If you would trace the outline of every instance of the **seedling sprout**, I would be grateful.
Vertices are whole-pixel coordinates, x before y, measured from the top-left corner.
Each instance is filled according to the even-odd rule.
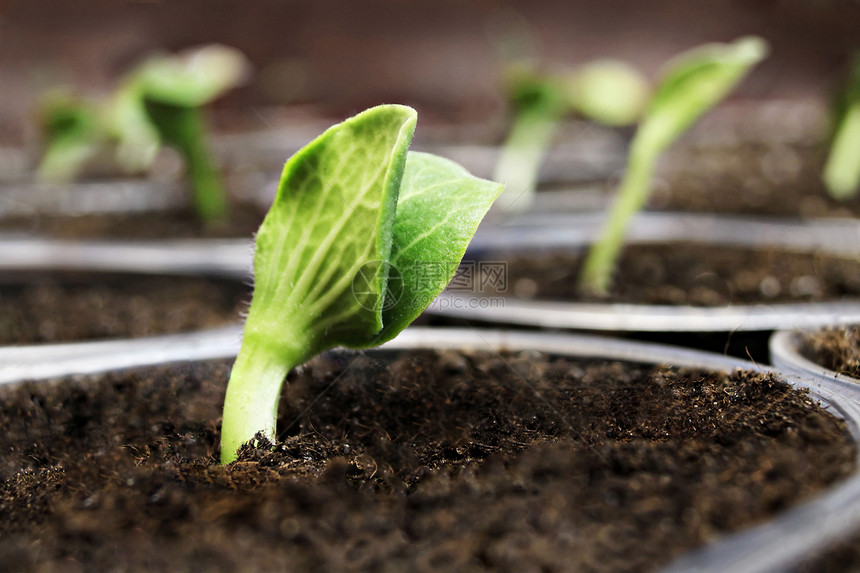
[[[221,462],[233,462],[239,447],[261,433],[272,440],[275,436],[277,407],[283,383],[288,371],[333,346],[364,348],[379,345],[393,338],[422,312],[449,282],[483,216],[502,189],[502,185],[475,178],[458,165],[441,157],[408,151],[418,116],[412,108],[385,104],[371,109],[332,127],[293,156],[285,165],[275,200],[257,235],[254,261],[255,287],[245,326],[241,348],[231,373],[225,400],[222,430]],[[446,274],[429,279],[422,271],[424,264],[445,261]]]
[[[626,172],[599,239],[592,247],[586,258],[580,277],[580,286],[584,291],[595,294],[605,294],[608,290],[614,265],[620,252],[627,228],[634,214],[642,208],[650,195],[652,176],[660,155],[702,115],[719,102],[733,89],[752,67],[766,56],[768,46],[761,38],[746,37],[729,44],[708,44],[683,53],[670,62],[631,143]]]
[[[36,173],[37,180],[52,182],[72,180],[79,173],[83,165],[96,155],[102,142],[103,133],[99,111],[93,104],[67,93],[54,92],[45,96],[40,103],[40,120],[47,145]]]
[[[853,66],[849,83],[839,103],[836,121],[836,129],[831,148],[823,175],[824,182],[831,196],[838,200],[846,200],[854,196],[860,189],[860,52],[854,55]]]
[[[205,129],[201,111],[202,107],[242,82],[248,73],[248,63],[242,54],[233,48],[217,45],[209,45],[178,54],[152,57],[131,74],[118,91],[113,109],[114,129],[118,141],[117,160],[129,168],[136,168],[133,158],[142,156],[148,160],[152,157],[151,149],[159,144],[175,147],[184,160],[194,193],[194,202],[199,218],[204,221],[215,221],[224,217],[227,209],[226,195],[206,144]]]
[[[201,112],[203,106],[240,84],[248,74],[249,66],[244,56],[235,49],[218,45],[209,45],[172,55],[152,56],[129,74],[106,103],[51,99],[45,118],[47,149],[38,171],[41,180],[68,181],[78,176],[87,162],[100,148],[110,143],[115,144],[116,163],[127,173],[138,173],[150,168],[161,145],[173,146],[183,158],[193,187],[195,208],[200,219],[209,223],[225,217],[227,204],[223,188],[206,144],[204,123]]]
[[[625,63],[614,60],[598,60],[577,68],[550,73],[538,70],[532,63],[520,62],[511,64],[507,69],[508,90],[514,112],[513,123],[496,164],[493,179],[505,182],[507,191],[498,200],[499,208],[509,211],[525,210],[531,202],[537,185],[539,169],[558,130],[560,122],[566,115],[577,113],[593,121],[612,126],[627,125],[638,118],[648,93],[647,85],[637,71]]]

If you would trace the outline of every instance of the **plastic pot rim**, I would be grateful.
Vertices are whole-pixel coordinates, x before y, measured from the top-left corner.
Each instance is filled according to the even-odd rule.
[[[843,373],[839,373],[813,361],[803,355],[800,351],[802,336],[806,333],[813,332],[813,329],[776,330],[771,336],[769,342],[769,350],[771,354],[771,359],[776,367],[783,371],[793,373],[800,376],[806,376],[827,381],[829,383],[857,391],[860,401],[860,379]],[[846,321],[842,323],[835,323],[825,326],[840,326],[854,324]]]
[[[707,307],[528,300],[497,296],[481,297],[449,290],[429,306],[428,313],[458,318],[509,324],[601,331],[702,332],[761,331],[848,322],[860,322],[860,299],[817,303],[768,303]],[[798,252],[816,251],[843,257],[857,257],[860,265],[860,222],[853,220],[818,220],[804,221],[766,218],[728,217],[692,214],[643,212],[637,215],[628,235],[630,245],[674,241],[694,242],[727,246],[772,247]],[[509,253],[537,250],[585,248],[599,232],[604,215],[592,213],[556,215],[528,215],[480,228],[465,259],[497,262]]]

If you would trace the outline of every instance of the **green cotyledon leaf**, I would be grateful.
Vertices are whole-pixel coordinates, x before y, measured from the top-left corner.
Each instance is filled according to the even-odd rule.
[[[243,333],[242,344],[230,375],[224,406],[221,459],[225,464],[235,459],[238,448],[260,432],[273,439],[281,387],[288,372],[320,352],[337,345],[351,345],[375,336],[382,329],[381,316],[388,276],[377,262],[389,260],[393,221],[407,151],[416,123],[416,111],[404,106],[376,106],[329,129],[286,162],[275,200],[257,234],[254,262],[255,286]],[[358,276],[365,277],[358,289],[353,284]],[[370,277],[360,271],[374,268]]]
[[[162,103],[185,107],[195,107],[204,105],[243,83],[250,74],[250,64],[244,54],[232,47],[215,44],[200,46],[177,54],[155,56],[144,62],[132,76],[132,81],[137,83],[145,96]]]
[[[665,73],[650,103],[637,133],[634,152],[659,155],[689,128],[698,118],[724,98],[747,73],[750,69],[767,55],[768,47],[765,41],[757,37],[746,37],[727,44],[707,44],[683,53],[668,63]]]
[[[301,320],[314,336],[309,345],[352,345],[378,333],[382,327],[381,314],[388,274],[379,262],[387,261],[391,250],[392,225],[408,148],[416,123],[416,112],[409,107],[389,105],[373,108],[331,128],[286,163],[277,196],[257,235],[255,259],[255,294],[247,325],[255,328],[258,322],[275,329],[269,336],[276,341],[283,324]],[[319,350],[309,348],[310,357]]]
[[[452,161],[426,153],[409,152],[395,217],[390,267],[390,275],[383,315],[383,329],[374,339],[373,344],[380,344],[393,338],[416,318],[441,293],[451,280],[481,220],[504,188],[502,184],[474,177],[465,169]]]

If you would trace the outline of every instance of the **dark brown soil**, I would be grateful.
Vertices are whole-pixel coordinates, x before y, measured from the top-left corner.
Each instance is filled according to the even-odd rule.
[[[666,161],[663,175],[658,180],[650,204],[661,209],[716,213],[735,213],[797,217],[860,217],[860,194],[845,202],[839,202],[829,196],[821,178],[827,154],[827,146],[741,143],[724,147],[707,146],[701,147],[687,146],[671,152]]]
[[[860,326],[851,326],[849,327],[840,327],[826,328],[803,337],[802,352],[807,358],[833,371],[860,379]]]
[[[250,288],[237,281],[197,277],[105,274],[41,273],[30,277],[20,276],[13,282],[5,278],[0,284],[0,345],[90,340],[107,338],[138,337],[179,332],[223,325],[238,321],[250,298]]]
[[[860,296],[860,261],[817,254],[790,253],[782,251],[752,251],[747,249],[691,244],[659,244],[655,245],[631,245],[624,248],[609,297],[597,299],[582,296],[578,290],[577,280],[583,253],[579,251],[522,254],[507,257],[507,295],[522,298],[581,301],[628,302],[652,304],[689,305],[710,307],[732,304],[823,301]]]
[[[834,573],[855,572],[860,570],[860,549],[858,545],[860,541],[860,534],[846,541],[834,545],[818,555],[811,556],[796,569],[797,573]]]
[[[816,407],[808,397],[767,376],[743,373],[728,376],[608,363],[584,363],[527,353],[505,355],[411,352],[384,367],[361,355],[331,355],[291,375],[280,413],[281,440],[274,449],[247,449],[229,468],[216,465],[219,415],[229,363],[184,365],[72,380],[65,384],[24,385],[4,392],[0,434],[0,562],[9,570],[86,571],[651,571],[687,550],[727,532],[760,521],[853,472],[855,452],[842,424]]]
[[[166,211],[126,214],[122,215],[43,216],[22,218],[11,218],[0,221],[0,227],[4,231],[20,231],[63,239],[100,239],[104,238],[138,240],[182,238],[252,238],[258,229],[265,215],[265,209],[249,203],[239,203],[232,206],[229,221],[207,224],[198,220],[191,209],[178,209]]]

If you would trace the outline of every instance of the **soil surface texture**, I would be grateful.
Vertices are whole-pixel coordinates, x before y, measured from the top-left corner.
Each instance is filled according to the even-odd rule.
[[[56,272],[35,274],[30,277],[18,276],[14,283],[7,279],[0,283],[0,345],[61,342],[115,338],[132,338],[180,332],[224,325],[239,321],[250,300],[250,288],[240,281],[210,278],[177,276]]]
[[[238,461],[226,467],[217,465],[220,411],[230,363],[217,362],[177,365],[53,383],[25,384],[3,391],[0,427],[0,562],[9,570],[74,571],[652,571],[686,551],[739,528],[762,521],[853,472],[856,453],[842,423],[817,407],[809,397],[768,376],[748,373],[724,374],[551,358],[535,352],[496,354],[416,351],[378,363],[378,355],[330,354],[291,374],[279,414],[280,439],[274,447],[244,448]]]
[[[804,336],[802,342],[802,353],[809,359],[833,371],[860,379],[860,325],[853,326],[826,328]]]
[[[0,220],[0,228],[5,232],[22,232],[61,239],[121,239],[134,240],[200,238],[251,238],[258,229],[265,215],[265,209],[249,203],[238,203],[232,207],[229,219],[223,222],[205,223],[198,220],[191,209],[176,209],[164,211],[122,214],[65,216],[44,215],[33,217],[17,217]]]
[[[796,569],[796,573],[835,573],[854,572],[860,570],[860,535],[854,535],[849,539],[834,545],[817,555],[813,555],[803,561]]]
[[[721,147],[688,145],[672,151],[667,157],[649,204],[653,207],[670,210],[716,213],[741,213],[751,215],[771,215],[808,218],[821,217],[860,217],[860,194],[846,201],[838,201],[830,197],[822,181],[822,175],[828,152],[826,145],[802,145],[741,143],[737,145]]]
[[[609,297],[584,297],[579,293],[577,281],[584,253],[579,250],[509,255],[504,257],[507,262],[506,296],[547,300],[590,301],[703,306],[708,307],[736,304],[827,301],[860,296],[860,261],[819,254],[792,253],[775,250],[753,250],[730,247],[674,243],[650,245],[628,245],[622,252]],[[485,289],[485,294],[495,294]]]

